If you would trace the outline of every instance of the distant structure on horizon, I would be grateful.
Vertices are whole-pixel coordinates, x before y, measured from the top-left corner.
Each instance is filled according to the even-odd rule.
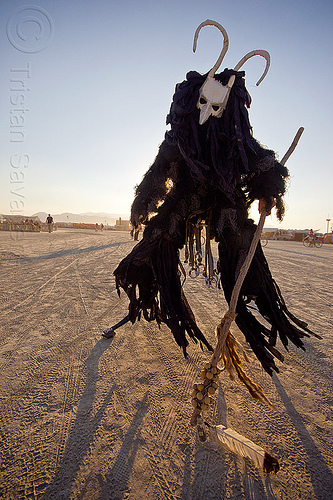
[[[120,216],[119,219],[116,220],[116,226],[115,226],[117,231],[129,231],[130,229],[130,221],[128,220],[123,220]]]
[[[65,212],[60,214],[54,213],[52,215],[55,223],[63,222],[64,223],[69,222],[74,223],[78,223],[99,224],[103,223],[104,226],[114,226],[118,218],[128,219],[128,215],[119,213],[115,214],[103,213],[99,212],[95,213],[91,212],[85,213],[78,213]],[[42,220],[46,220],[47,212],[38,212],[32,215],[37,216]]]
[[[46,230],[46,225],[40,220],[38,216],[13,215],[13,214],[8,215],[6,214],[0,214],[0,230],[11,231],[21,231],[38,232]]]

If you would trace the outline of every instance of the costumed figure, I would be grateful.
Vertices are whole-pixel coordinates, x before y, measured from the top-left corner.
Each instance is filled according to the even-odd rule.
[[[239,69],[251,57],[257,55],[266,58],[266,68],[257,85],[262,81],[268,71],[270,60],[268,52],[261,50],[249,52],[235,67],[216,74],[228,48],[228,37],[223,27],[214,21],[207,20],[198,27],[194,41],[194,51],[200,29],[207,25],[215,25],[224,36],[223,49],[214,67],[205,76],[191,70],[186,76],[186,80],[176,86],[167,122],[172,127],[166,134],[155,160],[136,189],[135,197],[131,210],[131,223],[134,228],[145,227],[142,239],[120,263],[114,272],[118,291],[122,288],[129,297],[129,314],[118,324],[104,332],[104,336],[111,337],[116,328],[127,321],[134,323],[143,315],[146,320],[166,323],[185,356],[189,339],[212,351],[212,347],[196,323],[194,314],[185,296],[181,283],[183,269],[178,251],[185,246],[193,268],[194,242],[198,243],[197,229],[206,226],[206,272],[208,285],[219,274],[226,299],[229,304],[237,276],[249,249],[256,227],[247,214],[253,200],[260,200],[260,205],[268,214],[275,206],[278,219],[282,220],[284,213],[283,197],[289,172],[286,167],[278,161],[274,152],[265,148],[253,137],[248,115],[251,99],[245,86],[244,72]],[[265,370],[270,374],[278,370],[274,358],[283,359],[275,346],[278,335],[286,349],[289,341],[303,349],[303,337],[312,333],[304,322],[300,321],[287,309],[279,289],[271,274],[259,241],[238,298],[235,321]],[[219,255],[218,270],[214,269],[209,243],[213,238],[218,244]],[[265,322],[252,314],[253,304]]]

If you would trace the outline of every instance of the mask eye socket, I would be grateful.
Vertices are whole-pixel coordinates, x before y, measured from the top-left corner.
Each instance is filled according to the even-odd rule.
[[[206,104],[207,103],[206,99],[205,99],[202,97],[200,97],[200,101],[199,99],[200,104]]]
[[[220,108],[220,106],[216,105],[212,105],[212,109],[215,111],[218,111]]]

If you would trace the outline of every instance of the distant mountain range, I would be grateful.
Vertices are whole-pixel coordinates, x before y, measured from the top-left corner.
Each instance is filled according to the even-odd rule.
[[[54,222],[73,222],[80,223],[101,223],[111,225],[115,225],[116,220],[120,218],[127,220],[129,219],[129,214],[112,214],[100,212],[99,213],[87,212],[88,213],[75,214],[66,212],[59,214],[50,214],[53,218]],[[38,212],[32,215],[38,217],[44,223],[48,214],[45,212]]]

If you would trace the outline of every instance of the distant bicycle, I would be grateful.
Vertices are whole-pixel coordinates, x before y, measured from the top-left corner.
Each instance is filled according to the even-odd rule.
[[[319,248],[322,247],[323,243],[321,238],[315,235],[312,237],[311,237],[308,235],[303,238],[303,245],[307,247],[315,247]]]

